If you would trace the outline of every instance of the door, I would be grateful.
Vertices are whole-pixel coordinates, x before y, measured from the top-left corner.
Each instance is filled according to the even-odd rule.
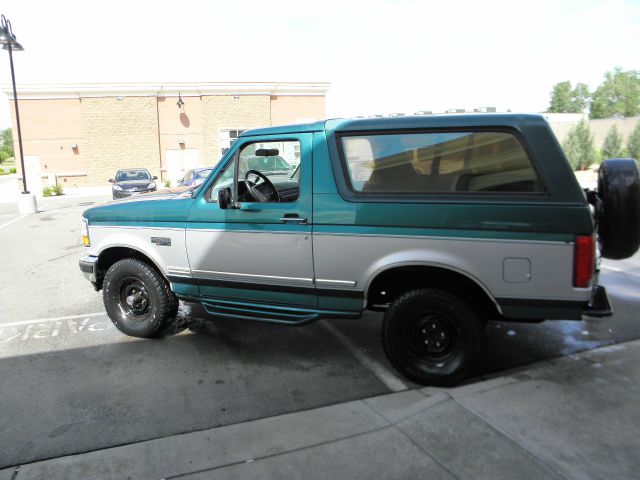
[[[25,164],[25,169],[27,188],[32,194],[41,195],[42,193],[42,184],[41,161],[40,156],[24,156]]]
[[[246,302],[308,306],[315,306],[317,302],[314,283],[311,230],[311,133],[279,137],[270,141],[242,138],[235,143],[224,167],[214,179],[204,184],[190,212],[186,234],[187,248],[192,275],[202,297],[231,299]],[[218,191],[227,187],[237,190],[237,203],[226,209],[220,208],[217,198]],[[233,183],[237,169],[237,184]]]
[[[183,177],[186,171],[200,166],[199,159],[199,149],[167,149],[165,152],[166,179],[170,180],[173,186],[177,185],[178,181]]]
[[[166,149],[165,152],[165,157],[166,179],[170,180],[172,185],[176,185],[178,180],[184,175],[184,172],[182,164],[182,155],[181,150],[175,149]]]

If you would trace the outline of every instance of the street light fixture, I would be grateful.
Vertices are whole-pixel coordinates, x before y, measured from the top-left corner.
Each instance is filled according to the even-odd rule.
[[[16,37],[13,33],[11,23],[4,15],[1,15],[0,20],[0,44],[4,50],[8,50],[11,70],[12,82],[16,121],[20,159],[23,181],[23,194],[30,194],[27,190],[22,141],[18,102],[12,52],[14,51],[23,51],[24,49],[21,44],[17,42]]]

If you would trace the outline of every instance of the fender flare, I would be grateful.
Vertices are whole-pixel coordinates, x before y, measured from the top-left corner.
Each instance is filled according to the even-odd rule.
[[[421,262],[411,261],[399,262],[388,264],[377,269],[369,277],[364,287],[364,298],[366,302],[373,281],[382,274],[395,268],[412,267],[417,267],[436,268],[449,271],[465,277],[478,286],[486,295],[491,301],[502,316],[503,313],[502,308],[488,289],[477,277],[461,269],[449,265],[436,262],[420,261]]]

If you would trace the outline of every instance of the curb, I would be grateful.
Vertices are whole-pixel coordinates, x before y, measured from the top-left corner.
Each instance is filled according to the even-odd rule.
[[[295,459],[306,458],[318,450],[328,452],[329,460],[348,454],[350,447],[362,461],[362,443],[372,442],[380,452],[370,461],[385,464],[382,457],[398,446],[380,446],[379,440],[391,438],[401,441],[406,432],[439,410],[461,409],[467,401],[482,393],[509,387],[520,388],[514,385],[550,381],[567,370],[585,371],[590,368],[600,369],[603,362],[613,365],[620,362],[620,353],[640,347],[640,340],[634,340],[512,369],[490,378],[449,389],[429,387],[399,392],[225,426],[179,434],[50,459],[1,470],[0,479],[15,480],[45,478],[161,478],[196,474],[209,474],[218,469],[238,470],[245,467],[254,472],[289,465],[289,458],[296,466]],[[525,446],[506,436],[485,420],[465,410],[475,423],[476,433],[478,425],[487,430],[496,445],[502,445],[515,463],[532,469],[547,478],[556,478],[557,471],[531,453]],[[465,430],[465,424],[447,416],[439,420],[445,424],[451,422],[456,448],[467,451],[466,437],[456,432],[455,428]],[[418,448],[409,457],[416,466],[433,455]],[[435,458],[431,458],[439,468],[448,469]],[[401,448],[408,452],[413,447],[408,443]],[[498,462],[493,468],[504,468],[506,464]],[[499,474],[495,478],[509,478]],[[378,473],[385,477],[385,470]]]

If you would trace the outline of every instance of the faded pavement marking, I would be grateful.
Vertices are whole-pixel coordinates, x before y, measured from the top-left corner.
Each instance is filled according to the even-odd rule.
[[[65,317],[19,322],[15,322],[8,324],[0,325],[0,344],[6,344],[14,342],[25,342],[31,340],[37,340],[69,335],[75,335],[83,333],[92,333],[110,330],[115,330],[115,327],[109,318],[103,313],[78,316]],[[100,316],[105,318],[96,318]]]

